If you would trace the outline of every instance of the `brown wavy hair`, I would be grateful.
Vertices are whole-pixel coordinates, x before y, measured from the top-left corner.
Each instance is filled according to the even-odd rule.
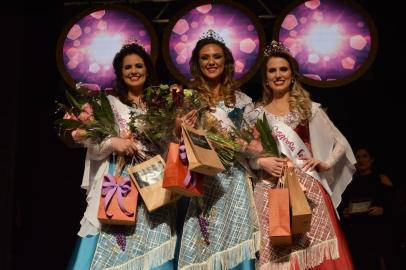
[[[120,101],[127,105],[131,106],[131,103],[128,99],[128,87],[122,77],[123,60],[127,55],[135,54],[142,58],[144,62],[148,75],[144,85],[144,89],[149,86],[157,84],[157,78],[154,66],[151,58],[145,50],[144,48],[137,44],[132,43],[123,46],[120,50],[115,56],[113,61],[113,65],[116,78],[114,90],[115,90],[115,95],[119,97]]]
[[[220,93],[224,100],[226,107],[234,107],[236,100],[235,91],[239,89],[239,84],[234,78],[234,58],[230,50],[222,43],[214,39],[210,38],[206,38],[198,41],[194,49],[189,63],[190,69],[193,79],[188,83],[188,87],[197,90],[205,101],[210,105],[216,105],[217,101],[212,97],[212,92],[209,86],[206,78],[204,77],[199,64],[199,54],[202,48],[206,45],[211,44],[215,44],[221,47],[223,51],[225,59],[225,65],[224,70],[221,76],[221,82]]]
[[[267,64],[270,58],[275,57],[280,57],[286,60],[289,64],[290,68],[292,72],[292,79],[294,82],[290,85],[291,87],[289,101],[289,105],[290,111],[298,113],[301,124],[308,121],[312,115],[311,110],[311,103],[310,94],[302,86],[300,82],[298,63],[295,58],[288,53],[283,51],[277,51],[275,52],[270,52],[264,57],[261,69],[263,94],[262,97],[261,105],[265,106],[271,102],[273,98],[273,92],[267,84],[266,71],[267,73]]]

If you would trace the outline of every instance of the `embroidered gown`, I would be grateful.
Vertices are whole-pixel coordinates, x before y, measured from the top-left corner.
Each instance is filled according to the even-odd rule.
[[[310,231],[303,234],[296,234],[292,236],[293,244],[289,246],[281,247],[272,246],[269,240],[268,229],[269,218],[268,195],[268,191],[275,186],[271,182],[259,181],[255,184],[254,194],[256,206],[260,222],[261,236],[261,248],[260,255],[257,265],[259,269],[276,269],[280,270],[299,269],[336,269],[344,270],[353,269],[351,258],[347,244],[336,215],[335,209],[329,194],[320,182],[311,176],[305,173],[296,166],[295,171],[298,176],[299,182],[306,188],[306,196],[312,211],[312,218]],[[348,144],[345,139],[329,120],[327,116],[316,103],[313,102],[312,115],[323,119],[319,122],[329,131],[335,143],[334,148],[325,161],[333,167],[348,152],[349,159],[350,163],[355,163],[355,160],[350,149],[346,149]],[[310,151],[312,153],[312,147],[319,142],[312,140],[309,127],[314,127],[308,123],[304,125],[299,124],[299,118],[294,112],[284,116],[277,116],[267,111],[262,107],[256,108],[256,114],[262,116],[264,111],[269,122],[281,121],[296,132]]]
[[[174,269],[173,259],[175,254],[176,238],[175,227],[176,209],[174,204],[167,205],[153,212],[148,212],[140,196],[138,196],[136,226],[110,225],[103,225],[99,223],[97,216],[103,176],[108,173],[113,174],[115,167],[110,140],[106,140],[103,144],[96,146],[89,146],[86,159],[85,171],[82,185],[87,191],[87,199],[88,205],[81,223],[81,228],[78,234],[80,238],[68,269],[133,269],[143,269],[165,270]],[[127,125],[129,121],[130,111],[134,111],[136,115],[143,113],[143,110],[131,108],[124,104],[117,98],[113,96],[108,96],[115,118],[120,130],[129,129]],[[118,233],[125,235],[125,250],[121,249],[117,242],[116,237]],[[121,175],[128,175],[125,167]]]
[[[191,198],[187,212],[183,230],[179,258],[179,269],[211,269],[215,270],[226,269],[254,269],[253,261],[255,254],[259,249],[259,227],[252,194],[251,183],[244,168],[236,162],[229,170],[219,173],[213,177],[205,176],[204,181],[204,195],[200,198]],[[227,108],[222,101],[216,107],[216,111],[211,114],[221,121],[222,127],[230,130],[231,126],[240,126],[244,113],[254,109],[251,98],[240,92],[236,92],[236,104],[234,108]],[[207,228],[209,244],[205,243],[200,229],[198,217],[203,212],[208,220]]]

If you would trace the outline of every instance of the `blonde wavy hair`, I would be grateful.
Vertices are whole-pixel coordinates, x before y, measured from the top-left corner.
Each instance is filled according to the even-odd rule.
[[[232,54],[230,50],[222,43],[212,38],[206,38],[198,41],[194,49],[189,63],[190,69],[193,79],[188,83],[188,87],[197,90],[205,101],[211,106],[215,106],[219,100],[214,99],[212,95],[212,91],[209,86],[209,85],[200,68],[199,59],[199,54],[202,48],[206,45],[211,44],[215,44],[222,48],[224,54],[225,60],[225,65],[223,73],[221,76],[221,84],[220,93],[227,107],[234,107],[236,102],[235,91],[239,89],[239,84],[234,78],[234,59]]]
[[[295,81],[291,83],[291,87],[289,101],[289,107],[291,112],[297,113],[302,124],[308,122],[312,115],[311,110],[311,106],[312,102],[310,98],[310,94],[303,88],[299,80],[298,63],[289,53],[282,51],[277,52],[273,52],[264,57],[262,67],[262,85],[263,89],[261,105],[265,106],[271,102],[273,98],[273,94],[272,90],[267,84],[266,74],[267,70],[267,64],[270,58],[275,57],[280,57],[285,59],[289,64],[290,68],[292,72],[292,80]]]

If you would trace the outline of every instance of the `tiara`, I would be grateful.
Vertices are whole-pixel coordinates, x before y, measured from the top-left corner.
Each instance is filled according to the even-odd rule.
[[[264,52],[264,56],[267,57],[271,56],[272,54],[279,53],[285,53],[291,55],[291,53],[289,49],[280,42],[273,40],[270,44],[266,46],[266,48]]]
[[[224,40],[218,33],[211,29],[209,29],[209,30],[205,32],[200,36],[198,40],[209,39],[215,40],[223,44],[225,44],[225,42]]]
[[[125,40],[123,44],[122,49],[125,49],[129,47],[134,44],[139,46],[145,51],[146,51],[144,46],[135,36],[131,36],[126,40]]]

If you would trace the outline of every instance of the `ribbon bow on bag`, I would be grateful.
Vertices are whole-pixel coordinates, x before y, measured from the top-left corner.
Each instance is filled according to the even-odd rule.
[[[126,197],[131,191],[131,180],[129,176],[120,176],[121,180],[119,185],[112,175],[105,175],[102,187],[102,196],[105,197],[104,203],[104,207],[107,217],[111,218],[114,215],[107,211],[115,192],[117,191],[117,199],[119,207],[123,213],[124,213],[128,216],[133,216],[135,212],[131,212],[126,209],[123,201],[123,197]]]
[[[183,185],[186,187],[190,187],[188,186],[195,187],[197,182],[197,178],[195,174],[189,170],[188,170],[187,174],[183,182]],[[181,161],[184,165],[188,165],[188,161],[187,157],[186,148],[184,144],[183,140],[182,140],[179,146],[179,154]]]

